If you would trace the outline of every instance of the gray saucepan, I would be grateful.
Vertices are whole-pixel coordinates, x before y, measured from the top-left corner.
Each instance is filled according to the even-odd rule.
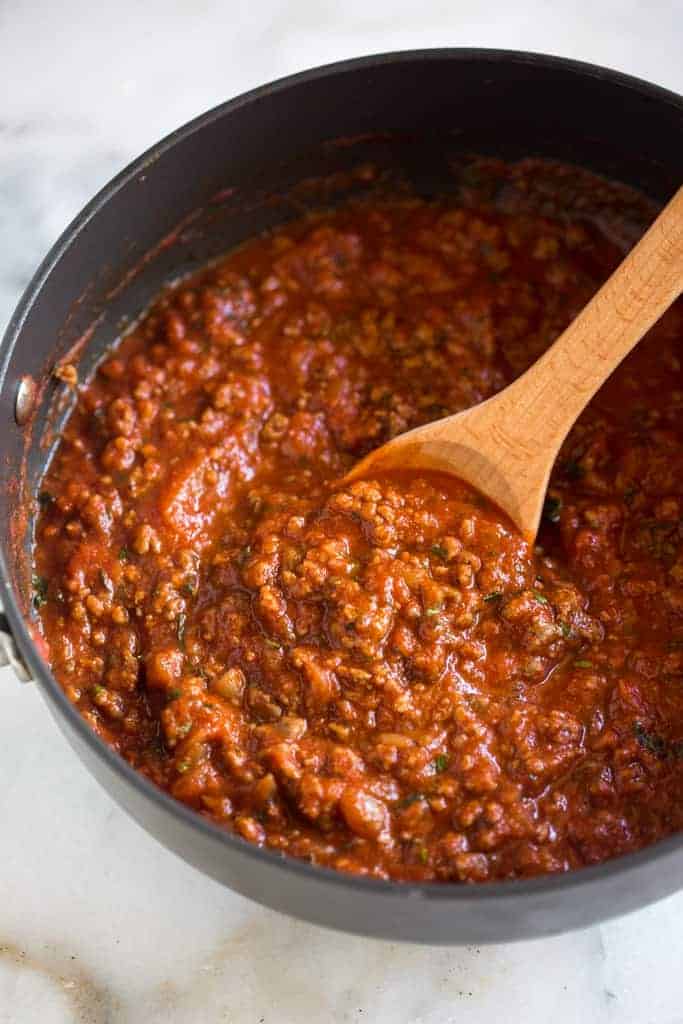
[[[164,282],[299,212],[313,201],[334,199],[360,186],[353,169],[368,161],[399,172],[425,195],[447,187],[452,160],[469,151],[511,158],[531,155],[568,161],[639,188],[659,203],[669,198],[683,177],[683,99],[654,86],[596,66],[529,53],[455,49],[408,52],[352,60],[297,75],[252,91],[201,116],[153,147],[107,185],[83,210],[51,250],[29,284],[0,346],[0,593],[5,611],[5,648],[14,640],[18,655],[38,685],[54,717],[85,766],[144,829],[199,870],[259,903],[313,922],[371,936],[445,944],[498,942],[561,932],[634,910],[683,886],[683,836],[672,837],[638,853],[564,875],[482,885],[404,884],[348,876],[262,850],[216,827],[153,786],[101,742],[67,700],[43,656],[30,602],[30,553],[34,499],[66,410],[64,389],[50,372],[70,352],[85,377],[127,321],[139,314]]]

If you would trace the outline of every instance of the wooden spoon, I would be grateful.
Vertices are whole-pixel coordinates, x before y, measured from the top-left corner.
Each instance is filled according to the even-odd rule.
[[[527,539],[533,541],[537,533],[549,477],[561,445],[581,412],[605,380],[683,290],[683,187],[679,189],[635,247],[561,336],[529,370],[497,395],[468,410],[428,424],[399,435],[360,461],[344,478],[345,482],[395,469],[445,471],[462,479],[503,509]]]

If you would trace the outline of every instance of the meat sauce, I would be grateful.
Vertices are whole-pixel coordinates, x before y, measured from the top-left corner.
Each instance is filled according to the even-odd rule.
[[[496,169],[498,187],[439,200],[367,198],[306,217],[242,246],[220,262],[167,289],[82,388],[43,484],[36,533],[34,596],[56,677],[90,726],[134,767],[196,811],[256,844],[348,872],[401,880],[482,881],[565,871],[637,849],[683,827],[683,381],[680,368],[681,310],[670,311],[596,397],[571,434],[555,467],[537,546],[531,549],[497,510],[465,486],[440,475],[395,474],[342,486],[337,482],[358,458],[400,432],[484,400],[515,378],[551,343],[607,276],[651,216],[636,197],[592,179],[595,204],[566,199],[571,170],[528,163]]]

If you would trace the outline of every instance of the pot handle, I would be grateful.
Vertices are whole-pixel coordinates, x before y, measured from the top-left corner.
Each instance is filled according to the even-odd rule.
[[[20,655],[16,646],[5,615],[0,610],[0,668],[8,666],[12,668],[19,680],[24,683],[32,681],[32,677],[26,665]]]

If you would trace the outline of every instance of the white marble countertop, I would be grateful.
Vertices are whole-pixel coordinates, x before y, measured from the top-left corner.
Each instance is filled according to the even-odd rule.
[[[398,945],[335,934],[265,911],[201,876],[162,848],[118,809],[87,773],[60,735],[34,685],[22,686],[6,671],[0,672],[0,1024],[342,1024],[483,1024],[487,1022],[663,1024],[683,1023],[683,894],[622,920],[553,940],[484,948],[443,949]],[[417,46],[485,45],[554,52],[616,67],[683,92],[683,21],[680,0],[596,0],[590,5],[564,0],[493,0],[486,4],[460,0],[346,0],[342,5],[329,0],[153,0],[84,5],[81,0],[6,0],[0,6],[0,64],[4,86],[0,111],[0,327],[4,324],[33,269],[64,226],[91,195],[138,152],[193,115],[253,85],[296,70],[348,56]]]

